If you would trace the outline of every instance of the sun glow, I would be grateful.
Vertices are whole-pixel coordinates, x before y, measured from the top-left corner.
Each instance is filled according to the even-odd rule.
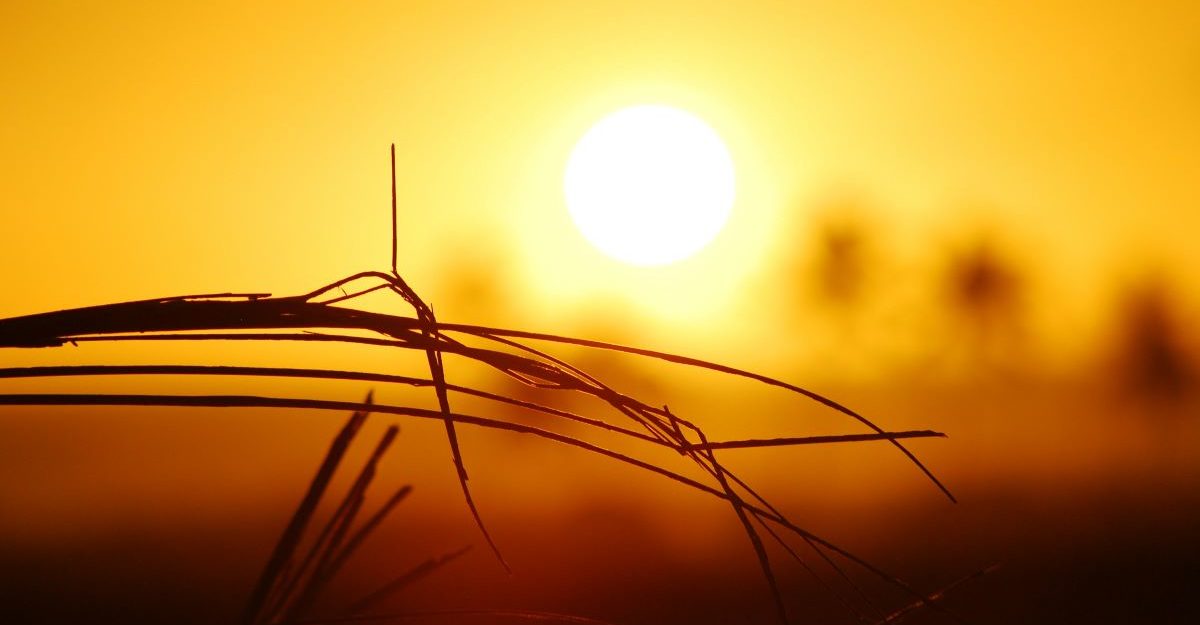
[[[736,192],[733,162],[723,141],[709,125],[688,112],[661,105],[641,105],[620,110],[600,120],[578,141],[569,158],[564,179],[565,198],[571,217],[584,237],[603,253],[618,260],[640,266],[664,265],[681,260],[699,252],[717,236],[729,218]]]

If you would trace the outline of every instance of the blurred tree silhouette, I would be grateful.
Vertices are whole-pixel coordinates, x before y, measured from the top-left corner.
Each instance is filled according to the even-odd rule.
[[[957,354],[965,360],[965,364],[978,372],[1010,368],[1026,347],[1026,313],[1028,286],[1027,272],[1022,270],[1016,256],[996,241],[994,234],[976,235],[972,241],[948,252],[941,287],[944,309],[957,331],[949,334],[957,338]]]
[[[511,252],[505,249],[491,237],[485,233],[470,237],[465,237],[453,247],[455,253],[441,259],[440,280],[434,285],[436,298],[444,298],[445,308],[461,311],[470,310],[472,317],[493,322],[500,321],[513,312],[510,295],[516,282]]]
[[[981,332],[988,332],[992,328],[1012,318],[1019,306],[1021,285],[1019,276],[1014,266],[997,251],[993,244],[982,239],[953,259],[949,279],[950,302],[963,318],[977,324]]]
[[[866,228],[858,219],[844,219],[828,221],[819,227],[817,238],[816,257],[814,261],[814,286],[817,294],[824,304],[842,307],[850,307],[858,303],[865,289],[869,271],[869,253],[870,241]]]
[[[1172,300],[1168,283],[1160,275],[1143,279],[1122,294],[1116,331],[1118,367],[1126,388],[1139,395],[1176,400],[1194,383],[1195,377],[1178,319],[1177,307]]]

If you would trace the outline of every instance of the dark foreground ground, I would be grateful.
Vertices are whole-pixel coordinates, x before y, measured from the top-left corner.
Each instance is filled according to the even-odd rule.
[[[1200,478],[1194,404],[1155,409],[1157,423],[1129,422],[1147,411],[1127,407],[1093,418],[1080,399],[1067,417],[1054,396],[981,405],[973,416],[940,424],[953,437],[920,448],[955,489],[962,503],[949,505],[899,461],[865,466],[859,460],[885,453],[879,448],[842,460],[796,461],[769,456],[744,467],[798,520],[927,591],[997,562],[1000,569],[949,594],[945,604],[971,624],[1200,623]],[[85,416],[30,411],[0,415],[5,429],[0,494],[0,621],[7,623],[226,623],[235,621],[261,566],[341,418],[296,415],[90,412]],[[472,481],[482,508],[516,572],[508,578],[490,556],[457,497],[438,428],[404,424],[399,449],[380,480],[382,492],[408,481],[417,488],[333,585],[321,605],[331,615],[348,601],[429,557],[471,543],[473,551],[392,600],[388,609],[524,608],[576,614],[630,624],[773,623],[771,605],[748,543],[727,508],[611,463],[532,443],[467,434],[463,442],[476,453]],[[854,619],[778,550],[772,552],[795,623],[853,623]],[[851,574],[884,611],[902,606],[907,600],[851,567]],[[457,615],[422,622],[515,622]],[[956,622],[943,614],[918,613],[911,622]],[[1111,437],[1078,433],[1104,422]],[[98,431],[112,438],[98,448]]]

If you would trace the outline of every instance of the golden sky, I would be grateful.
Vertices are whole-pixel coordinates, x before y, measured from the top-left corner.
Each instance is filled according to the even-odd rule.
[[[6,284],[0,315],[167,294],[234,290],[294,293],[387,261],[387,144],[398,145],[401,271],[447,318],[573,329],[564,319],[598,309],[692,330],[725,315],[768,324],[770,306],[746,305],[770,296],[787,259],[807,256],[816,224],[841,202],[859,205],[878,230],[883,264],[928,275],[941,253],[984,232],[1036,269],[1036,299],[1054,301],[1041,315],[1051,336],[1098,323],[1113,282],[1162,268],[1195,286],[1200,258],[1192,233],[1200,223],[1200,11],[1195,4],[941,2],[797,3],[642,2],[371,3],[119,3],[6,2],[1,9],[0,181],[5,242],[0,251]],[[620,107],[647,102],[677,105],[707,120],[729,144],[737,168],[738,197],[729,226],[710,248],[689,261],[657,270],[629,268],[597,253],[575,232],[563,206],[561,176],[570,147],[595,120]]]
[[[953,438],[913,446],[1000,531],[1016,553],[1039,553],[1022,539],[1037,523],[1009,523],[1004,487],[1027,508],[1058,506],[1062,529],[1042,535],[1048,545],[1078,531],[1077,499],[1099,492],[1124,513],[1138,512],[1112,485],[1162,486],[1166,510],[1197,488],[1196,424],[1176,427],[1197,402],[1113,408],[1111,363],[1195,389],[1200,359],[1200,72],[1200,2],[703,2],[699,0],[575,2],[75,2],[4,0],[0,8],[0,318],[75,306],[193,293],[242,292],[304,293],[356,271],[387,268],[389,260],[389,143],[397,144],[400,272],[445,320],[604,338],[730,363],[829,391],[889,427],[944,428]],[[297,412],[92,410],[29,408],[0,413],[0,491],[27,513],[6,535],[69,536],[85,509],[96,526],[136,527],[153,503],[171,524],[229,518],[230,501],[283,510],[321,452],[338,417]],[[704,119],[728,144],[737,173],[737,198],[726,231],[692,259],[653,270],[624,265],[599,253],[575,230],[564,205],[562,179],[570,149],[595,121],[620,108],[649,102],[682,108]],[[795,498],[814,495],[829,527],[868,526],[920,492],[920,506],[945,503],[897,454],[855,449],[739,457],[739,466]],[[847,431],[848,424],[809,405],[664,367],[649,374],[616,358],[572,352],[561,355],[641,395],[662,397],[720,437]],[[101,344],[58,350],[7,350],[5,365],[128,362],[338,366],[393,372],[425,366],[379,351],[289,345],[266,348]],[[525,508],[505,505],[535,477],[581,505],[601,492],[578,488],[600,463],[562,461],[571,452],[474,431],[463,435],[486,514],[508,515],[509,528],[526,523]],[[439,425],[404,423],[404,471],[469,532]],[[130,378],[14,381],[5,388],[201,391],[261,392],[262,380]],[[617,468],[594,481],[652,508],[664,501]],[[366,388],[280,381],[269,391],[360,399]],[[1026,385],[970,386],[991,365],[1021,369]],[[931,391],[910,381],[937,371],[969,379],[963,387]],[[379,401],[403,403],[414,395],[384,387]],[[670,532],[686,552],[703,538]],[[1138,525],[1120,540],[1156,535]]]

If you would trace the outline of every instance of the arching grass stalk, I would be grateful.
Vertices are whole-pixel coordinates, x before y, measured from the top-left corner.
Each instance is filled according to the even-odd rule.
[[[772,594],[781,623],[789,618],[759,526],[815,575],[779,532],[803,539],[857,593],[866,598],[838,561],[851,563],[911,595],[915,606],[945,610],[930,597],[845,549],[798,526],[719,461],[716,451],[882,440],[895,447],[953,502],[953,494],[902,442],[907,439],[945,436],[930,430],[891,432],[844,405],[806,389],[768,376],[704,360],[637,347],[529,331],[441,322],[400,276],[396,267],[396,223],[394,152],[393,146],[393,220],[391,272],[363,271],[302,295],[278,297],[263,293],[227,293],[178,296],[55,311],[0,320],[0,348],[45,348],[101,341],[288,341],[331,342],[415,350],[424,354],[429,378],[408,377],[372,372],[319,369],[164,364],[57,366],[0,369],[0,378],[103,376],[108,375],[213,375],[352,380],[433,388],[439,409],[305,398],[246,395],[95,394],[0,394],[0,405],[263,407],[349,411],[355,412],[325,461],[333,467],[367,411],[443,421],[457,474],[468,509],[499,562],[509,570],[470,493],[466,464],[455,429],[462,424],[536,436],[644,469],[729,503],[747,535]],[[545,343],[612,351],[755,381],[797,394],[842,414],[870,431],[837,435],[710,442],[702,430],[664,406],[651,406],[530,343]],[[327,547],[296,564],[293,551],[311,516],[309,497],[319,499],[329,476],[319,471],[308,496],[281,541],[254,593],[248,624],[311,603],[312,597],[292,593],[313,569],[326,577],[345,560],[338,548],[353,543],[349,530],[362,492],[350,494],[337,524],[326,529]],[[450,395],[467,395],[577,423],[587,428],[667,448],[693,461],[712,483],[704,483],[634,456],[600,446],[581,438],[506,420],[452,411]],[[447,381],[444,365],[446,355],[476,362],[529,386],[598,398],[613,410],[609,415],[584,415]],[[394,293],[413,309],[413,316],[369,312],[348,306],[363,295],[384,290]],[[346,330],[367,331],[374,336],[345,335]]]

